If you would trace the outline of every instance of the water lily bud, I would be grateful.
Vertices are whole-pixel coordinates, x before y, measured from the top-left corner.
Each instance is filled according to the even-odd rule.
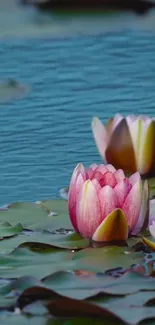
[[[155,174],[155,120],[149,117],[145,116],[139,116],[131,115],[124,118],[121,114],[117,114],[109,120],[106,126],[97,118],[93,118],[92,123],[92,129],[95,140],[99,151],[105,162],[112,164],[117,168],[120,168],[127,172],[131,172],[132,173],[138,171],[142,175],[151,174]]]
[[[141,176],[137,172],[128,178],[125,177],[123,170],[117,170],[110,164],[106,165],[102,164],[98,166],[95,164],[86,169],[82,164],[78,164],[73,173],[69,187],[68,200],[68,206],[70,218],[73,226],[76,232],[80,233],[83,237],[92,239],[95,241],[106,241],[126,240],[129,235],[138,233],[146,228],[148,224],[149,208],[149,193],[147,180],[142,186]]]

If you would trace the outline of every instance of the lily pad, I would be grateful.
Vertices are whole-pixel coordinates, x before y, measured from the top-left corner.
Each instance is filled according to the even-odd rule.
[[[34,325],[39,318],[39,325],[73,325],[80,321],[86,325],[91,324],[90,317],[94,317],[94,325],[100,325],[99,317],[104,325],[111,325],[122,324],[135,325],[144,320],[150,324],[150,317],[155,318],[154,312],[155,298],[155,278],[149,276],[149,264],[148,259],[149,254],[153,271],[153,253],[146,254],[145,246],[140,237],[129,238],[122,246],[104,246],[102,242],[99,247],[74,232],[69,218],[66,200],[50,200],[33,203],[16,203],[9,205],[8,209],[0,210],[0,307],[1,313],[5,312],[7,323],[3,322],[2,314],[0,314],[0,320],[2,324],[18,324],[17,315],[24,325],[30,317]],[[142,236],[150,238],[149,231]],[[151,207],[153,212],[154,205],[152,200]],[[13,312],[19,314],[14,316]],[[11,320],[9,314],[13,315]],[[132,317],[128,316],[132,313]],[[57,316],[56,320],[53,316]]]
[[[7,222],[3,222],[1,223],[0,224],[0,238],[3,239],[1,238],[11,237],[16,235],[22,232],[23,228],[19,222],[17,225],[13,226],[9,223]]]
[[[62,228],[72,230],[73,228],[70,221],[68,214],[67,203],[63,200],[53,200],[49,201],[44,201],[36,204],[34,203],[16,203],[9,205],[8,210],[4,211],[0,211],[0,221],[2,222],[6,221],[12,223],[10,224],[15,224],[19,222],[22,224],[23,228],[34,230],[42,230],[55,231]]]
[[[0,241],[0,253],[5,254],[11,253],[17,247],[22,244],[28,247],[36,246],[36,249],[40,251],[44,249],[44,246],[47,246],[52,249],[53,248],[59,248],[71,250],[78,250],[82,248],[84,248],[88,246],[88,241],[84,239],[79,235],[74,233],[73,234],[61,235],[56,235],[52,234],[49,232],[45,232],[41,231],[43,232],[35,232],[28,236],[28,235],[21,234],[20,236],[15,237],[7,239],[4,238],[3,241]]]
[[[29,304],[24,308],[23,308],[22,312],[27,315],[33,315],[37,316],[35,315],[39,316],[42,315],[40,316],[48,315],[48,308],[47,310],[46,306],[43,305],[41,301],[38,301],[31,304]]]
[[[69,262],[72,258],[72,251],[56,249],[49,245],[48,250],[46,245],[40,245],[34,242],[33,249],[28,248],[32,246],[27,243],[26,247],[21,246],[16,249],[10,254],[7,256],[0,256],[0,278],[17,278],[23,276],[37,276],[37,278],[41,278],[58,270],[65,269],[69,266]]]
[[[73,259],[76,263],[78,269],[86,268],[93,271],[99,272],[103,272],[109,269],[120,267],[129,268],[132,264],[137,263],[142,263],[143,261],[143,253],[141,252],[134,253],[130,253],[127,248],[114,246],[105,246],[107,247],[99,248],[93,248],[95,249],[88,248],[76,253],[73,258]]]
[[[44,316],[40,317],[42,316],[30,317],[26,317],[25,315],[13,313],[5,313],[0,315],[0,320],[1,324],[6,325],[40,325],[47,325],[47,317]],[[55,324],[51,322],[51,325],[60,325],[55,323]]]

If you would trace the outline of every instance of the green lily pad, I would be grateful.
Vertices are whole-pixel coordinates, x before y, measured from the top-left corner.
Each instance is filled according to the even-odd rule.
[[[32,250],[27,247],[20,247],[15,250],[7,256],[0,256],[0,278],[16,278],[24,276],[37,276],[37,278],[41,278],[64,268],[65,270],[69,266],[69,262],[72,258],[73,252],[66,250],[55,249],[51,246],[47,249],[45,244],[45,250],[42,250],[40,246],[35,243]]]
[[[48,249],[47,245],[50,248],[59,248],[71,250],[78,250],[82,248],[88,247],[88,241],[84,239],[79,235],[75,233],[71,234],[63,235],[54,235],[48,232],[33,232],[29,234],[31,235],[21,235],[7,239],[4,238],[3,241],[0,241],[0,253],[4,254],[8,254],[12,252],[17,247],[22,244],[26,246],[32,247],[36,246],[37,250],[43,250],[46,245],[47,250]]]
[[[123,321],[127,324],[131,325],[136,324],[145,319],[155,318],[155,309],[150,307],[143,306],[145,303],[152,299],[152,295],[149,295],[148,299],[141,299],[141,303],[137,304],[137,296],[132,294],[130,298],[124,298],[124,300],[119,298],[110,300],[107,302],[102,302],[102,299],[98,300],[94,299],[88,302],[82,300],[74,299],[59,295],[54,291],[41,287],[33,287],[25,290],[21,295],[19,299],[19,305],[23,308],[22,304],[26,305],[28,300],[33,301],[37,301],[39,299],[45,299],[44,303],[50,313],[55,316],[73,317],[84,316],[98,316],[104,319],[114,321],[119,324]],[[142,279],[136,277],[136,281],[141,283],[139,290],[144,290],[146,287],[146,284],[146,283],[142,284]],[[108,285],[113,287],[119,285],[117,282],[119,280],[115,280],[114,282],[107,284]],[[150,287],[151,282],[152,282],[152,289],[149,290],[154,290],[155,281],[152,281],[151,280],[147,287]],[[99,288],[101,293],[106,289],[106,284],[104,284],[103,288]],[[123,279],[123,285],[125,285],[124,277]],[[89,281],[89,285],[94,281]],[[129,317],[130,313],[132,313],[132,317]],[[38,294],[38,299],[36,294]]]
[[[3,222],[1,223],[0,224],[0,237],[1,239],[7,237],[11,237],[16,235],[22,232],[23,228],[21,224],[19,222],[17,225],[13,226],[9,223],[7,222]]]
[[[67,203],[63,200],[52,200],[50,201],[44,201],[39,204],[31,203],[16,203],[9,205],[8,210],[4,211],[0,211],[0,221],[3,222],[7,221],[14,225],[19,222],[22,224],[23,228],[34,230],[47,230],[52,232],[61,229],[65,229],[72,230],[73,228],[70,221],[68,214]]]
[[[141,252],[134,253],[130,253],[127,248],[114,246],[105,246],[107,247],[99,248],[93,248],[95,249],[87,248],[82,250],[78,252],[74,255],[73,259],[76,263],[77,269],[86,269],[97,272],[103,272],[109,269],[111,269],[119,267],[129,268],[132,264],[137,263],[142,263],[143,261],[143,253]]]
[[[30,315],[34,315],[41,316],[39,315],[45,316],[43,315],[48,315],[48,311],[46,307],[46,305],[45,307],[41,301],[37,301],[31,304],[29,304],[23,308],[22,312],[25,314]]]
[[[115,307],[122,305],[125,306],[135,306],[140,307],[145,305],[149,305],[151,303],[155,305],[155,292],[151,291],[143,291],[145,292],[140,292],[133,294],[128,295],[125,297],[113,300],[114,301],[110,304],[113,305]]]
[[[4,313],[0,314],[0,323],[4,325],[47,325],[47,317],[43,316],[40,316],[30,317],[20,314],[12,313],[2,314]],[[52,324],[52,321],[50,325],[59,325],[59,323],[57,323],[57,324],[53,322]]]
[[[27,227],[32,225],[35,223],[39,222],[47,217],[47,212],[46,212],[41,208],[36,205],[37,204],[31,203],[22,203],[18,202],[20,203],[14,203],[10,205],[9,204],[8,210],[4,211],[0,211],[0,220],[1,222],[5,222],[6,221],[12,223],[10,224],[15,224],[19,222],[21,223],[24,228],[28,228]]]
[[[128,272],[123,275],[118,279],[117,278],[113,278],[107,275],[98,276],[96,275],[88,277],[79,277],[71,273],[63,272],[58,272],[42,280],[46,285],[60,294],[62,294],[68,297],[68,290],[76,290],[78,295],[78,291],[83,290],[87,291],[87,298],[92,296],[96,294],[95,289],[97,293],[102,293],[112,295],[125,295],[138,292],[142,290],[146,290],[150,291],[155,290],[155,279],[143,276],[137,272]],[[66,295],[65,293],[66,290]]]
[[[135,325],[144,320],[150,325],[149,317],[154,317],[155,294],[155,279],[147,276],[149,269],[148,261],[149,255],[152,264],[154,259],[153,253],[145,256],[145,251],[141,245],[141,236],[129,238],[123,246],[106,246],[98,248],[90,248],[91,243],[74,232],[68,214],[67,202],[63,200],[50,200],[34,203],[19,203],[11,204],[7,210],[0,210],[0,311],[0,320],[3,325],[20,324],[18,319],[25,325],[32,320],[35,325],[39,318],[39,325],[73,325],[81,321],[81,324],[91,324],[90,317],[100,317],[103,325],[113,325],[122,324]],[[94,325],[101,325],[97,318],[93,318]],[[4,311],[7,324],[3,319],[2,315]],[[17,305],[16,316],[12,313]],[[130,271],[136,266],[137,272]],[[155,208],[152,203],[151,209]],[[147,232],[145,236],[150,236]],[[13,315],[11,319],[9,314]],[[53,316],[57,316],[56,320]]]

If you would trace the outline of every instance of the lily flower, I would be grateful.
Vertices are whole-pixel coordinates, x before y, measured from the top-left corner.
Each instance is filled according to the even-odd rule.
[[[130,115],[124,118],[121,114],[117,114],[109,120],[106,126],[96,117],[93,118],[92,123],[92,129],[96,144],[101,155],[105,162],[112,164],[118,169],[119,168],[123,169],[125,172],[129,172],[133,173],[137,171],[142,175],[155,173],[155,119],[145,116],[140,116]]]
[[[105,242],[114,241],[121,241],[126,240],[128,236],[137,234],[148,226],[149,207],[149,192],[147,180],[143,185],[138,171],[128,178],[125,177],[123,170],[116,170],[111,164],[105,165],[104,164],[98,165],[94,164],[87,168],[86,170],[82,164],[78,164],[73,172],[69,188],[68,199],[68,208],[71,222],[76,232],[80,233],[83,237],[91,239],[95,241],[101,241]]]

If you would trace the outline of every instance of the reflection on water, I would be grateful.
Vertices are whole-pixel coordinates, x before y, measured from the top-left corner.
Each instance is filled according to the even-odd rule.
[[[95,16],[76,16],[78,15],[70,16],[59,16],[53,13],[52,14],[42,13],[30,6],[25,6],[19,5],[20,1],[14,0],[0,0],[0,37],[6,37],[15,36],[22,37],[26,36],[33,37],[33,36],[38,37],[45,35],[49,35],[53,37],[59,37],[83,34],[93,34],[105,32],[110,31],[114,31],[119,30],[123,28],[128,28],[135,29],[135,28],[155,30],[155,11],[152,10],[149,14],[143,17],[138,16],[134,14],[120,13],[108,13]]]
[[[63,38],[60,32],[60,38],[46,37],[28,37],[28,22],[23,30],[19,22],[13,24],[13,17],[5,30],[0,18],[0,33],[1,37],[0,56],[1,60],[0,79],[4,81],[12,78],[23,84],[29,85],[30,90],[22,100],[14,100],[0,104],[0,205],[11,201],[24,200],[38,200],[56,196],[60,188],[68,185],[72,170],[80,160],[87,165],[94,161],[99,162],[101,161],[94,143],[90,125],[92,116],[96,115],[104,120],[118,111],[127,113],[131,112],[155,115],[155,63],[154,56],[155,50],[154,29],[148,31],[140,29],[140,21],[132,17],[128,22],[128,28],[107,31],[97,25],[95,35],[86,35],[86,28],[81,34],[75,33],[70,37]],[[31,20],[34,31],[39,30],[31,15],[27,14],[27,19]],[[19,35],[23,37],[11,37],[20,25]],[[59,29],[65,31],[62,20],[60,24],[56,23]],[[72,29],[74,21],[70,21],[70,26],[68,30]],[[50,21],[48,28],[55,29]]]

